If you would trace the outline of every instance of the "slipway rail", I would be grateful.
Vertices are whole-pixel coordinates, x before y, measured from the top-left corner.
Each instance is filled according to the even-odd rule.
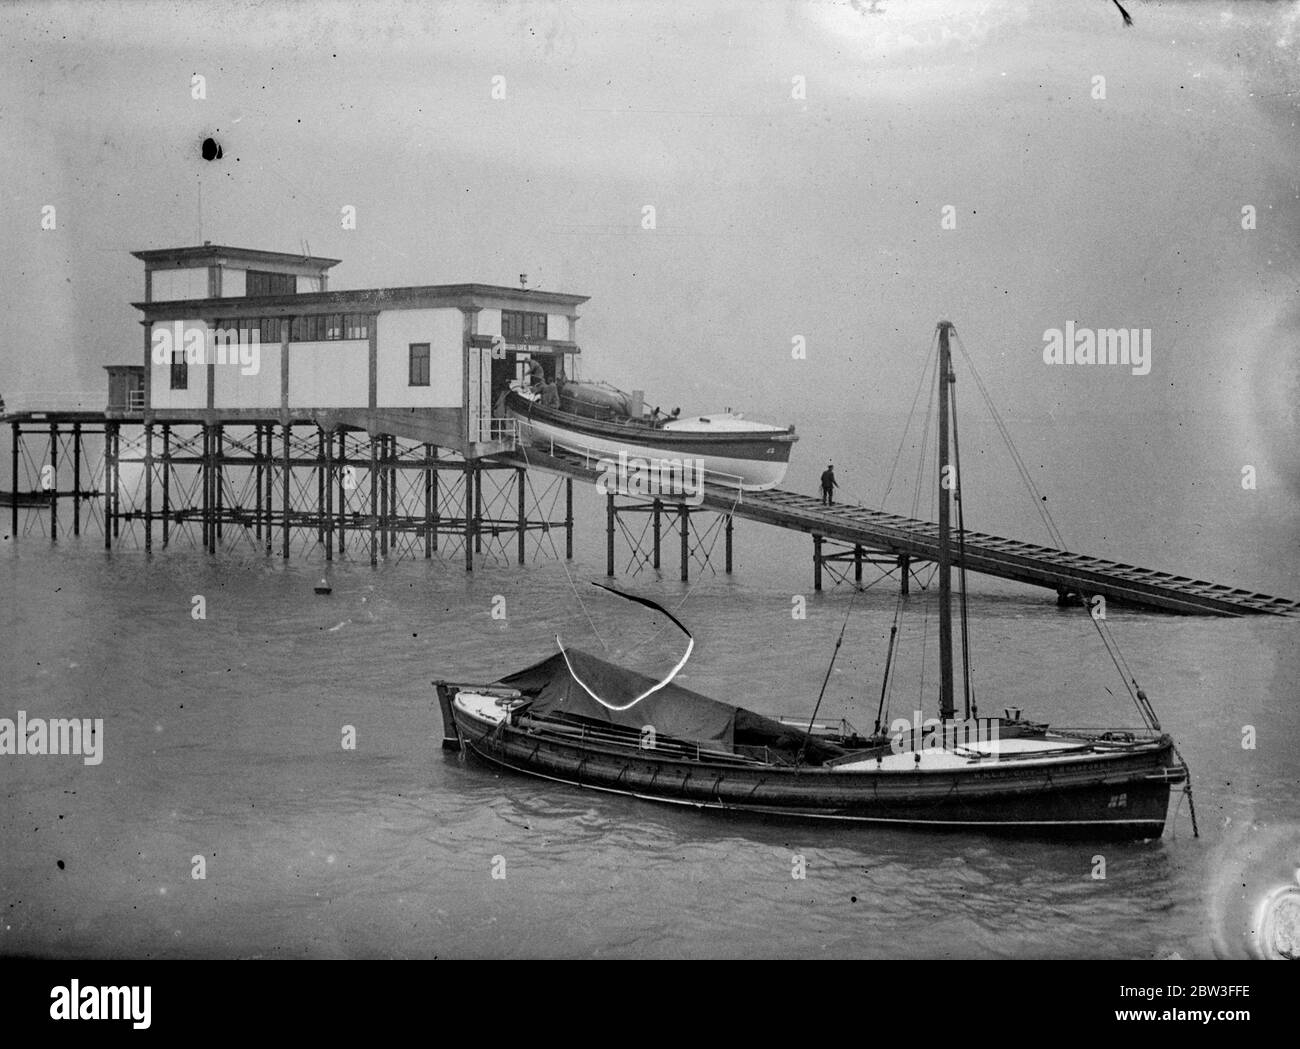
[[[953,564],[965,564],[967,570],[1053,590],[1060,596],[1088,598],[1097,595],[1122,604],[1184,614],[1241,616],[1255,614],[1300,615],[1300,601],[1288,599],[977,532],[966,532],[963,553],[955,541],[952,547]],[[938,525],[851,504],[822,505],[818,498],[779,489],[762,492],[743,492],[706,485],[703,508],[888,555],[907,562],[937,562],[939,542]],[[530,449],[493,457],[500,461],[561,474],[594,483],[601,473],[588,467],[579,456],[550,455]]]

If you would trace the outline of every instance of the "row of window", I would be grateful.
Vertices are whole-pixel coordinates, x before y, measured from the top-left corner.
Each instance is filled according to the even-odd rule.
[[[431,343],[409,343],[408,386],[430,386],[430,377]],[[188,389],[188,367],[182,350],[174,353],[171,365],[171,389],[176,390]],[[290,337],[295,341],[317,341],[321,339],[340,338],[336,335],[317,335],[311,334],[300,339],[296,335]],[[344,322],[338,330],[351,331]],[[348,335],[347,338],[365,338],[365,335]],[[295,322],[299,320],[315,320],[319,318],[294,318]],[[217,328],[230,326],[219,321]],[[278,321],[278,318],[267,318],[262,321]],[[278,341],[278,334],[274,340],[264,338],[262,341]],[[342,315],[348,317],[363,315]]]
[[[295,275],[253,270],[246,270],[246,295],[250,297],[266,295],[291,294],[296,294],[297,287]]]
[[[225,331],[257,331],[260,343],[277,345],[281,340],[282,324],[287,320],[290,326],[290,342],[303,342],[369,339],[371,315],[360,313],[334,313],[279,317],[220,319],[215,322],[215,329]],[[547,340],[547,314],[519,311],[502,311],[502,337],[508,341],[523,342]]]
[[[527,341],[547,340],[547,314],[541,313],[518,311],[502,311],[501,320],[501,334],[506,341]]]
[[[295,316],[290,318],[274,317],[227,319],[217,320],[214,326],[217,330],[257,331],[260,343],[280,344],[283,323],[289,321],[291,342],[350,340],[369,339],[371,318],[369,314],[353,313],[338,313]]]
[[[430,386],[430,343],[415,343],[409,345],[409,386]],[[174,390],[183,390],[188,388],[188,367],[183,351],[175,351],[170,367],[170,387]]]

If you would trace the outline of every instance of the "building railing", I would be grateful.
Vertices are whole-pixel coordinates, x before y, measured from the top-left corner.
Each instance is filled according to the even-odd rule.
[[[488,422],[489,440],[507,443],[513,448],[517,447],[520,439],[519,427],[517,419],[506,417],[492,417]]]

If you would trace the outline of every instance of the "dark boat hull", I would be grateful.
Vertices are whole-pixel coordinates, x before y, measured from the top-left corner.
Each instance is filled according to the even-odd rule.
[[[1172,754],[1172,744],[1166,736],[1144,748],[1090,756],[1086,760],[1033,767],[1013,761],[991,763],[976,770],[875,773],[815,766],[783,767],[683,758],[553,738],[506,724],[491,725],[449,705],[456,735],[470,752],[493,765],[544,779],[661,802],[770,816],[949,829],[965,828],[1023,833],[1136,839],[1159,837],[1164,828],[1171,784],[1183,781],[1183,770]]]

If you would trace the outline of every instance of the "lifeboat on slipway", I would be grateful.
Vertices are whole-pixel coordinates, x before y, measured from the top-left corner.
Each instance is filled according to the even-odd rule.
[[[533,446],[553,452],[558,449],[593,459],[617,459],[621,454],[653,461],[695,460],[702,462],[705,482],[752,491],[774,488],[783,480],[796,436],[793,428],[747,420],[731,410],[686,418],[646,407],[639,393],[630,394],[603,383],[567,381],[558,388],[558,403],[544,406],[540,395],[515,382],[505,396],[505,414],[517,423],[522,439]]]

